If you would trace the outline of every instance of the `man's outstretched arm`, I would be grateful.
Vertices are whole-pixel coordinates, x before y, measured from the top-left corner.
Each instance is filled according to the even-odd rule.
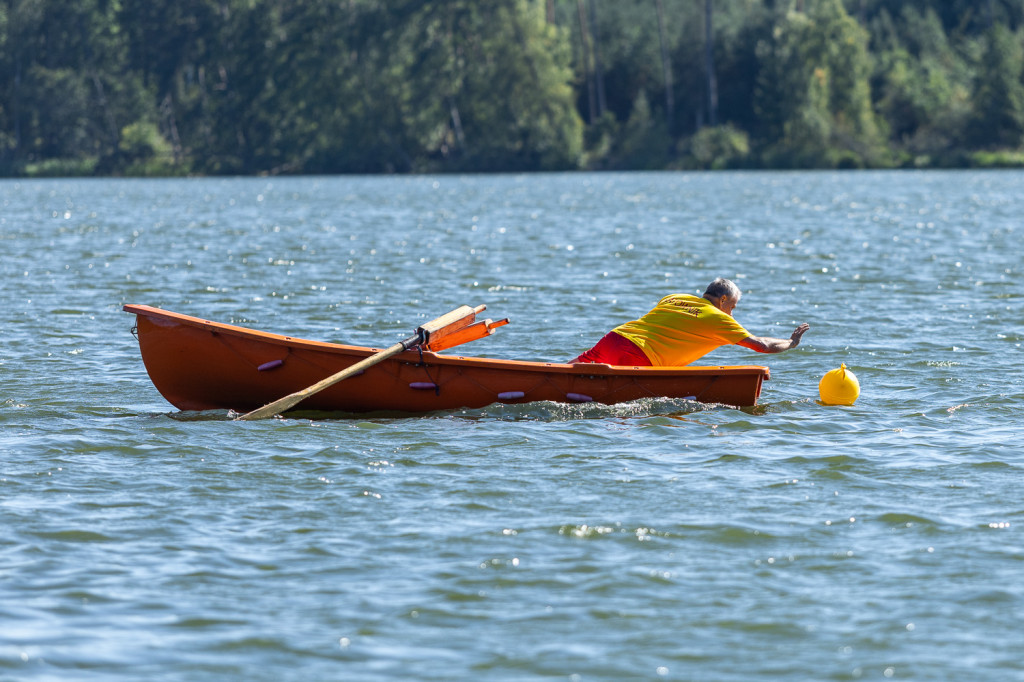
[[[763,337],[751,336],[739,342],[737,344],[758,352],[765,353],[779,353],[796,347],[800,342],[802,335],[810,328],[806,322],[796,328],[789,339],[781,339],[769,337]]]

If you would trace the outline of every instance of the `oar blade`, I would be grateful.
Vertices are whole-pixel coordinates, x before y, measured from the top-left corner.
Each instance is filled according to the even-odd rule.
[[[242,415],[236,418],[238,420],[258,420],[270,418],[278,415],[293,407],[303,400],[307,395],[301,391],[296,393],[291,394],[250,412]]]
[[[448,334],[436,340],[432,340],[425,346],[425,350],[437,352],[473,341],[493,334],[496,328],[508,324],[509,319],[505,318],[501,320],[495,321],[488,319],[476,322],[468,326]]]

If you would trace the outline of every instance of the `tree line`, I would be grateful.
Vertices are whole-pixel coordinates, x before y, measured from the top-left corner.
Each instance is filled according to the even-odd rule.
[[[1024,165],[1024,0],[0,0],[0,176],[544,171],[575,169],[858,168]]]

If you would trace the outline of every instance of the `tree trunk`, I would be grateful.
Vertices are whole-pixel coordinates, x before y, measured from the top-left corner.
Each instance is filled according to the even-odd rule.
[[[672,74],[665,34],[664,23],[664,14],[662,0],[655,0],[660,43],[664,86],[665,88],[666,110],[666,116],[669,128],[671,131],[674,115],[674,98],[672,82]]]
[[[461,117],[458,109],[455,103],[454,98],[450,97],[449,100],[450,115],[456,142],[460,150],[465,149],[465,137],[461,121]]]
[[[603,80],[603,68],[601,58],[600,44],[597,26],[596,5],[597,0],[589,0],[590,22],[593,51],[597,100],[597,117],[601,118],[607,108],[605,90]]]
[[[718,102],[717,83],[714,66],[713,17],[713,0],[706,0],[705,5],[705,62],[706,74],[708,121],[711,127],[717,126],[717,110]]]
[[[20,146],[21,138],[21,112],[20,107],[21,91],[21,61],[20,52],[15,55],[15,71],[13,81],[13,90],[10,105],[14,125],[13,140],[14,158],[21,152]],[[0,158],[7,153],[5,148],[0,154]]]
[[[584,0],[577,0],[577,5],[580,31],[581,51],[587,85],[588,97],[588,123],[592,125],[595,121],[596,103],[596,97],[593,73],[591,66],[590,45],[589,34],[587,26],[586,12],[584,6]]]

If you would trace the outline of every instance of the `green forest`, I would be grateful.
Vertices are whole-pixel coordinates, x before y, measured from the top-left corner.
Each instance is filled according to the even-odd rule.
[[[0,177],[122,176],[555,171],[559,170],[997,167],[1024,165],[1024,0],[0,0]]]

